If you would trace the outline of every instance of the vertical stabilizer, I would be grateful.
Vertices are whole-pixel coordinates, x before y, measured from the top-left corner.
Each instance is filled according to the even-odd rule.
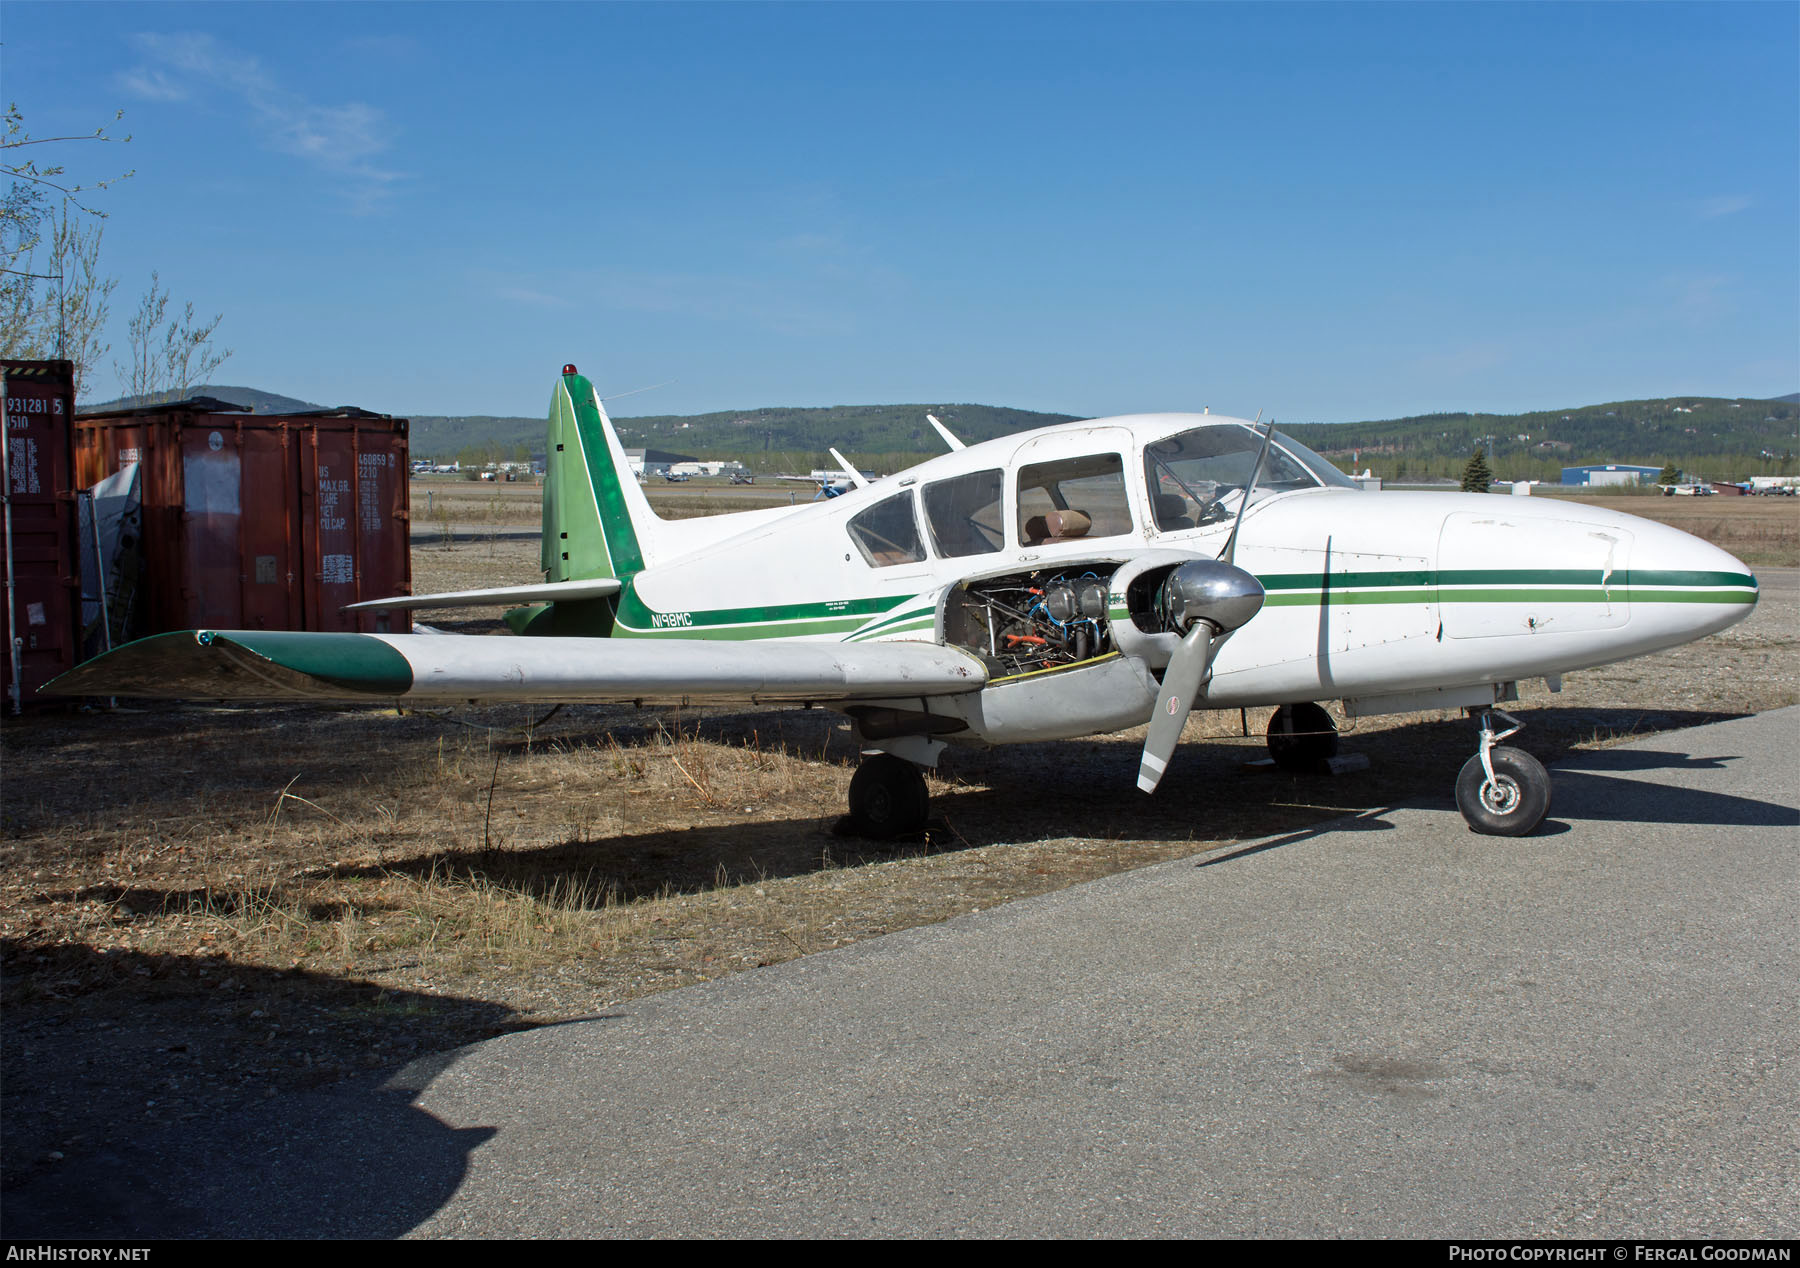
[[[661,521],[654,515],[628,464],[622,445],[590,382],[569,366],[556,385],[549,412],[543,510],[542,567],[549,582],[611,577],[627,580],[655,562]]]

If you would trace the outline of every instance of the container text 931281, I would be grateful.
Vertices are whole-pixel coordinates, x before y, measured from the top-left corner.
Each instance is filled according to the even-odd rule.
[[[73,407],[72,364],[67,361],[5,361],[4,366],[5,443],[0,458],[0,490],[3,494],[6,644],[0,663],[6,713],[16,713],[30,703],[37,687],[76,664],[79,611],[79,581],[75,503],[72,488],[71,422]]]

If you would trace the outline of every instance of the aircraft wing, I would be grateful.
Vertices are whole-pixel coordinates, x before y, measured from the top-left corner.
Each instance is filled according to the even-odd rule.
[[[819,703],[956,694],[980,689],[988,675],[981,661],[956,649],[914,642],[837,643],[833,642],[398,635],[253,631],[185,631],[144,638],[91,660],[44,686],[43,695],[116,696],[207,700],[621,702]]]

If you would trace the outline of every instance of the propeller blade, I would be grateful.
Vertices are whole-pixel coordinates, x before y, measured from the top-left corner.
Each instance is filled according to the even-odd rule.
[[[1199,694],[1212,661],[1215,628],[1203,619],[1194,623],[1166,668],[1141,758],[1138,788],[1147,793],[1155,791],[1178,742],[1193,704]]]
[[[1166,667],[1141,758],[1138,786],[1147,793],[1155,790],[1180,737],[1190,710],[1203,692],[1214,656],[1222,642],[1256,615],[1265,600],[1264,588],[1255,576],[1232,564],[1197,558],[1175,568],[1163,584],[1162,604],[1169,627],[1188,630]]]

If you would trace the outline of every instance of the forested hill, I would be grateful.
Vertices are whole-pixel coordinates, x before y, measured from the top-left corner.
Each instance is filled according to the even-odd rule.
[[[1278,421],[1278,427],[1348,467],[1354,463],[1390,480],[1455,475],[1478,444],[1486,448],[1499,477],[1555,479],[1561,467],[1592,463],[1673,464],[1715,479],[1794,470],[1800,446],[1800,401],[1676,397],[1608,403],[1515,415],[1443,413],[1388,420],[1330,424]],[[806,470],[831,464],[826,449],[834,446],[865,467],[887,471],[944,451],[924,417],[933,412],[966,444],[1065,421],[1069,416],[970,404],[911,404],[806,408],[772,407],[689,416],[620,417],[615,420],[625,445],[703,457],[738,458],[758,472]],[[411,415],[411,448],[416,457],[445,461],[542,456],[545,426],[543,417]],[[259,410],[315,406],[251,389],[208,385],[194,392],[248,403]]]
[[[1792,468],[1800,443],[1800,405],[1783,400],[1686,397],[1617,402],[1516,415],[1445,413],[1390,420],[1331,424],[1278,422],[1279,428],[1349,467],[1353,461],[1390,480],[1455,475],[1478,445],[1487,449],[1497,473],[1507,478],[1557,478],[1562,466],[1609,462],[1683,466],[1694,473],[1722,479]],[[933,412],[966,444],[1067,420],[1070,416],[975,405],[916,405],[767,408],[692,416],[627,417],[614,420],[626,445],[702,457],[739,458],[758,471],[801,470],[831,464],[825,450],[833,445],[865,467],[888,471],[944,449],[924,417]],[[485,448],[507,457],[520,447],[540,454],[544,424],[540,419],[413,418],[412,447],[419,456],[475,458]]]
[[[624,446],[655,449],[698,457],[741,458],[755,471],[804,470],[831,463],[826,450],[832,446],[868,465],[890,468],[900,459],[944,452],[945,446],[926,421],[927,412],[935,415],[966,444],[1070,420],[1073,416],[969,404],[919,405],[805,407],[772,407],[689,416],[614,417]],[[413,416],[410,448],[419,457],[469,460],[490,449],[495,457],[510,457],[520,445],[541,457],[546,424],[542,418],[456,417]]]
[[[1515,415],[1445,413],[1382,421],[1329,424],[1277,424],[1283,431],[1348,466],[1354,461],[1388,479],[1451,474],[1459,470],[1478,445],[1486,450],[1496,473],[1504,478],[1550,478],[1566,466],[1600,463],[1673,464],[1712,478],[1735,478],[1768,470],[1792,470],[1800,443],[1800,405],[1771,399],[1679,397],[1619,402]]]
[[[690,416],[652,416],[614,419],[622,439],[627,446],[748,453],[759,451],[820,451],[833,446],[846,453],[941,453],[945,446],[925,418],[929,412],[965,443],[972,444],[1003,435],[1072,420],[1073,416],[968,404],[934,405],[912,404],[879,406],[840,406],[807,409],[778,407]]]

